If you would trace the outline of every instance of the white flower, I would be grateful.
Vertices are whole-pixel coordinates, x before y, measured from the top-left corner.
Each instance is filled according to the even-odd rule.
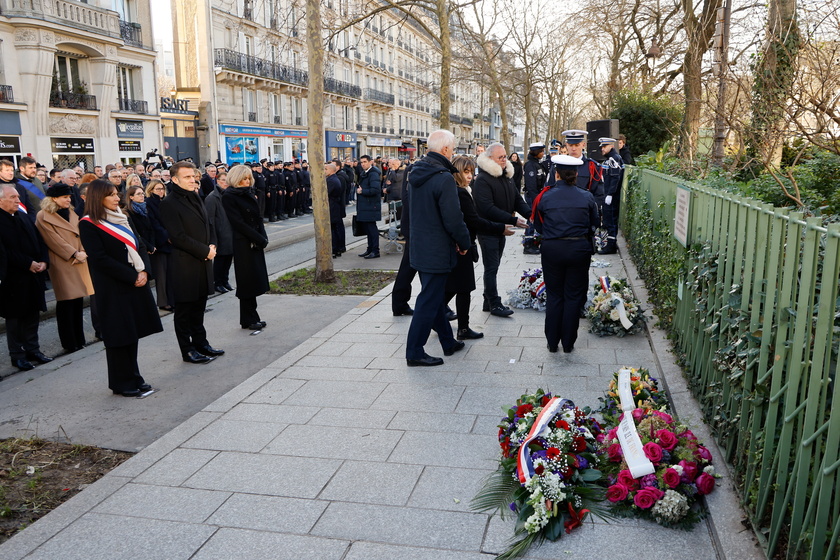
[[[707,465],[703,470],[703,472],[709,475],[714,476],[715,474],[715,470],[713,465]]]
[[[665,494],[664,497],[655,503],[651,510],[651,512],[658,521],[676,522],[683,518],[688,512],[690,508],[686,497],[678,492],[668,489]]]
[[[684,471],[682,466],[680,465],[674,465],[670,468],[672,468],[681,476],[682,476]]]
[[[620,315],[618,310],[617,309],[613,309],[612,311],[611,309],[609,316],[611,321],[617,321],[620,319]]]

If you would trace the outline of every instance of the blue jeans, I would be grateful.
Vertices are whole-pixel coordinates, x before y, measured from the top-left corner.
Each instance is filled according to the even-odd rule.
[[[427,273],[420,271],[421,291],[417,298],[407,338],[406,359],[411,360],[423,359],[426,355],[424,347],[433,329],[438,335],[441,346],[444,351],[451,349],[456,343],[450,323],[446,318],[445,287],[449,273]]]

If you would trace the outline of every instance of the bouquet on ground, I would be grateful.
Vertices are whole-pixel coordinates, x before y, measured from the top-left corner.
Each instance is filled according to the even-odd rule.
[[[609,511],[598,506],[604,498],[604,488],[596,484],[603,476],[598,469],[597,438],[602,435],[600,424],[590,415],[588,409],[581,410],[568,400],[555,397],[539,388],[536,393],[523,395],[512,407],[505,409],[506,414],[499,426],[500,461],[498,469],[487,478],[482,489],[473,500],[471,506],[476,511],[499,512],[503,519],[512,512],[517,521],[514,536],[508,548],[498,559],[510,559],[521,555],[533,544],[546,540],[554,541],[581,525],[587,514],[591,512],[600,517],[609,517]]]
[[[645,317],[638,301],[634,296],[628,284],[626,279],[613,279],[608,276],[600,277],[600,282],[594,286],[591,299],[587,301],[586,316],[591,321],[590,332],[603,336],[615,335],[619,337],[637,333],[644,329]]]
[[[539,254],[541,243],[542,237],[540,233],[532,229],[532,235],[523,235],[522,244],[526,254]]]
[[[516,289],[509,291],[509,304],[513,307],[523,309],[531,308],[541,311],[545,309],[546,299],[546,289],[542,270],[538,268],[536,269],[523,271],[519,284]]]
[[[618,437],[619,425],[625,414],[615,415],[621,404],[617,389],[617,373],[611,383],[601,409],[614,425],[601,440],[600,451],[602,468],[608,485],[606,496],[617,515],[649,519],[669,528],[691,529],[705,514],[705,509],[698,503],[701,496],[711,493],[715,489],[716,477],[711,452],[699,442],[690,429],[677,421],[667,412],[669,406],[665,396],[659,390],[655,380],[644,370],[631,370],[631,388],[634,403],[640,407],[631,412],[644,454],[654,467],[654,472],[638,478],[632,475],[624,458],[624,453]]]
[[[649,370],[642,368],[630,368],[630,384],[634,401],[637,408],[670,412],[670,406],[665,392],[660,390],[657,380],[651,376]],[[617,426],[622,413],[618,391],[618,381],[619,373],[615,372],[604,397],[600,397],[601,407],[597,410],[601,415],[606,426]]]

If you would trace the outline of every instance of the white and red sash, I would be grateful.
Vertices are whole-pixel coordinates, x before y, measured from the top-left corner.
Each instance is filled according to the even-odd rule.
[[[95,222],[87,215],[80,219],[82,221],[86,221],[92,224],[116,239],[120,241],[135,251],[137,251],[137,243],[135,235],[130,228],[120,225],[105,221]]]
[[[528,434],[521,444],[519,450],[517,458],[517,477],[521,484],[525,485],[534,473],[534,469],[529,445],[533,440],[549,431],[549,422],[560,412],[566,404],[573,404],[570,400],[553,397],[542,409],[538,415]]]

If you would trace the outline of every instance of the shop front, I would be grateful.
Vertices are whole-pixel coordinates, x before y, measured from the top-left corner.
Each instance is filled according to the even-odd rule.
[[[327,130],[325,138],[326,148],[330,159],[338,158],[343,161],[346,158],[353,158],[357,157],[356,148],[357,137],[355,133],[331,131]]]
[[[222,154],[229,165],[255,162],[267,159],[274,161],[291,161],[297,159],[307,159],[307,148],[306,143],[307,131],[303,130],[281,129],[257,127],[246,127],[235,125],[220,125],[219,129],[221,138]]]
[[[52,167],[60,169],[72,168],[78,165],[82,167],[85,171],[92,171],[94,167],[95,153],[94,142],[94,138],[83,138],[51,137]]]
[[[12,161],[17,168],[18,159],[23,155],[21,144],[21,129],[19,113],[10,111],[0,111],[0,159],[6,159]]]
[[[163,154],[172,158],[176,161],[190,159],[197,164],[201,164],[199,157],[199,149],[197,132],[199,112],[189,110],[189,99],[160,98],[161,127],[163,135]],[[148,151],[157,147],[153,146]],[[145,154],[141,153],[141,157]]]
[[[385,158],[399,158],[399,149],[403,144],[402,140],[397,138],[390,138],[370,136],[367,139],[366,144],[369,149],[369,155],[374,158],[378,157]]]
[[[143,152],[144,126],[144,121],[124,120],[116,119],[116,127],[118,142],[118,154],[120,161],[124,164],[132,164],[141,163],[144,159],[145,153]]]

